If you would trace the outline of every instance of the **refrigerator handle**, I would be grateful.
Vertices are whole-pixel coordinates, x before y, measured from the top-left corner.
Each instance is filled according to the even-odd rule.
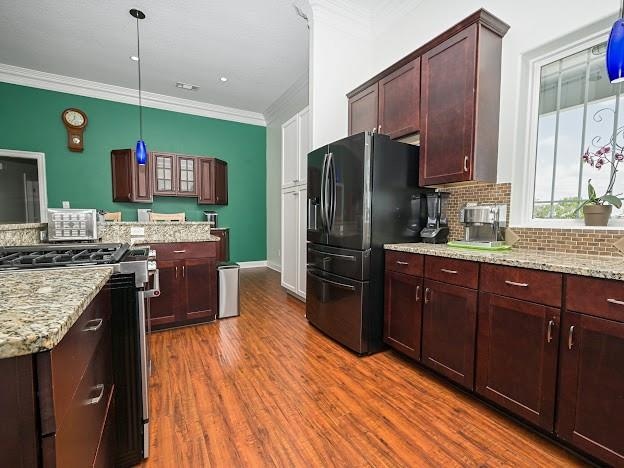
[[[320,206],[321,224],[324,229],[328,223],[326,209],[326,174],[327,166],[328,154],[325,154],[322,166],[321,176],[320,195]]]
[[[330,209],[330,220],[329,225],[330,232],[333,228],[335,219],[336,201],[336,173],[334,161],[332,152],[330,153],[329,162],[329,169],[331,185]]]

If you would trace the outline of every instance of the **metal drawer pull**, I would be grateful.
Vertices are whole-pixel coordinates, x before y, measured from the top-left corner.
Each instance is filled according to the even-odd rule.
[[[179,267],[177,265],[175,268],[175,279],[178,279],[178,271]]]
[[[571,326],[569,330],[568,345],[569,350],[571,350],[573,346],[574,342],[573,341],[573,337],[575,326]]]
[[[425,304],[429,303],[431,301],[432,291],[430,288],[426,288],[425,291],[424,296],[424,300]],[[429,297],[428,295],[429,293]]]
[[[91,324],[93,325],[87,326],[82,330],[85,332],[92,332],[96,331],[102,326],[103,320],[104,319],[98,318],[97,319],[93,319],[87,322],[87,325]]]
[[[308,273],[309,275],[316,278],[322,282],[326,283],[331,284],[337,287],[352,291],[355,291],[356,288],[354,286],[334,281],[329,280],[313,273],[309,272]]]
[[[182,266],[182,276],[184,279],[185,275],[185,266]]]
[[[523,287],[527,287],[530,285],[527,283],[522,283],[505,280],[505,283],[512,286]]]
[[[550,320],[548,324],[547,341],[549,343],[551,343],[553,338],[553,328],[555,324],[555,322],[554,320]]]
[[[326,252],[318,250],[312,248],[308,248],[309,251],[312,252],[324,255],[327,255],[353,261],[357,260],[356,259],[356,257],[351,255],[347,255],[337,254],[329,252]]]
[[[410,264],[407,262],[401,261],[397,261],[395,262],[399,265],[403,265],[406,266]]]
[[[419,302],[420,300],[420,293],[421,287],[419,284],[416,288],[416,299],[415,297],[416,302]]]
[[[624,301],[613,299],[608,297],[607,302],[618,305],[624,305]]]
[[[174,250],[173,253],[184,253],[187,251],[185,250]]]
[[[464,161],[464,168],[463,166],[464,172],[468,172],[468,167],[469,157],[467,156],[465,156]]]
[[[444,269],[446,268],[441,268],[441,271],[449,274],[457,274],[458,272],[454,270]]]
[[[99,384],[92,388],[100,393],[97,395],[99,396],[85,400],[85,405],[93,405],[98,404],[101,400],[104,394],[104,390],[105,388],[104,384]]]

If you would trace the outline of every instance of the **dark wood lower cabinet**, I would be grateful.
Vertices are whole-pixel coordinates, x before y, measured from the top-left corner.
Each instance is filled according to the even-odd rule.
[[[394,348],[415,359],[420,361],[421,343],[422,301],[421,303],[423,278],[392,271],[386,271],[385,278],[385,302],[384,325],[384,341]]]
[[[216,317],[216,262],[213,260],[201,259],[189,259],[184,261],[182,269],[186,292],[186,309],[180,319],[185,320],[205,319],[214,320]]]
[[[425,279],[424,286],[423,326],[422,335],[422,363],[468,389],[474,389],[474,368],[476,340],[477,306],[477,291],[453,285]]]
[[[554,423],[555,394],[558,354],[560,309],[482,292],[479,299],[479,315],[476,382],[476,392],[524,419],[548,431],[553,431]]]
[[[624,323],[566,311],[562,331],[560,377],[558,407],[557,435],[582,450],[614,466],[624,466]]]
[[[150,322],[152,326],[164,326],[175,323],[179,314],[178,310],[180,306],[179,282],[178,281],[180,266],[180,261],[164,260],[158,260],[157,263],[160,277],[161,293],[158,297],[150,300]]]

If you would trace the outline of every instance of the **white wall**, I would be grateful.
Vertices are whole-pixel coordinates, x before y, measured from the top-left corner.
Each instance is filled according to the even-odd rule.
[[[511,181],[514,158],[521,157],[516,150],[519,142],[517,129],[525,115],[519,115],[522,104],[520,73],[523,54],[607,17],[615,18],[619,10],[620,0],[602,0],[591,2],[584,0],[526,0],[522,1],[480,0],[412,0],[412,7],[406,9],[407,1],[396,1],[403,9],[400,15],[396,15],[396,8],[389,8],[385,11],[377,7],[369,13],[370,26],[368,43],[358,44],[351,40],[340,40],[339,32],[326,27],[322,14],[318,16],[320,24],[316,24],[318,7],[312,2],[311,71],[312,92],[311,97],[314,147],[347,135],[347,102],[345,94],[366,80],[480,8],[483,7],[512,26],[503,41],[498,181],[503,182]],[[342,22],[348,24],[353,21],[345,15]]]
[[[308,96],[308,78],[306,74],[290,88],[266,111],[265,116],[267,123],[266,149],[267,167],[267,261],[270,268],[279,269],[281,264],[280,254],[281,236],[281,125],[307,106],[309,101]]]

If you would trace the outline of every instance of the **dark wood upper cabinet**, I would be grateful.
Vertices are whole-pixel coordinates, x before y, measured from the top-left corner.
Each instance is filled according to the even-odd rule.
[[[213,158],[199,158],[199,164],[198,168],[199,176],[199,185],[198,202],[202,204],[228,205],[228,198],[227,163],[223,161]]]
[[[176,157],[174,154],[164,153],[157,153],[155,152],[151,154],[154,168],[154,195],[164,196],[169,195],[177,195],[176,161]]]
[[[378,95],[378,83],[374,83],[367,88],[350,97],[348,102],[349,110],[349,135],[360,133],[366,131],[376,131],[378,124],[378,108],[379,104]]]
[[[152,159],[149,155],[147,164],[143,165],[139,165],[136,161],[135,153],[132,149],[111,150],[111,166],[113,197],[113,202],[126,202],[149,203],[153,202],[152,177],[151,175]]]
[[[193,157],[177,156],[176,161],[176,171],[177,195],[182,196],[191,196],[193,197],[198,195],[197,168],[197,158]]]
[[[554,427],[555,391],[558,355],[560,309],[487,293],[480,293],[479,302],[476,389],[478,393],[535,425],[552,432]]]
[[[478,294],[476,290],[466,288],[431,280],[425,278],[424,287],[423,326],[422,337],[422,363],[470,390],[474,389],[474,371],[476,340],[477,308]]]
[[[413,276],[386,269],[385,276],[385,299],[384,322],[384,341],[392,347],[415,359],[420,361],[421,343],[422,305],[423,280],[421,277]]]
[[[388,135],[392,138],[399,138],[420,131],[420,77],[421,73],[420,66],[421,61],[419,57],[383,78],[379,81],[379,121],[378,132]]]
[[[612,466],[624,466],[624,365],[624,323],[572,312],[565,312],[562,333],[560,377],[558,406],[557,435],[587,453],[597,457]]]

